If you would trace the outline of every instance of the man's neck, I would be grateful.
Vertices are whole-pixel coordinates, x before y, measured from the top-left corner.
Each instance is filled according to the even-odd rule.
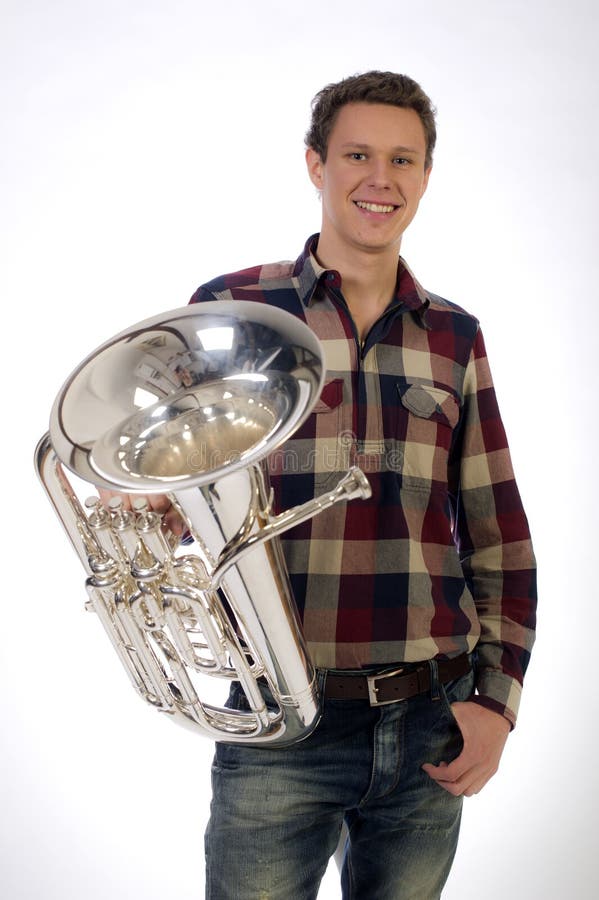
[[[363,339],[376,320],[380,317],[393,297],[396,285],[399,247],[380,252],[336,246],[321,235],[316,250],[317,259],[326,269],[334,269],[340,273],[342,280],[342,291],[356,325],[360,338]]]

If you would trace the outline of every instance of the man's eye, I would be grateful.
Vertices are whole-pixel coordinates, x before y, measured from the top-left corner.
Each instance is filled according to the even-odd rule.
[[[396,165],[405,166],[410,164],[410,160],[409,160],[405,158],[399,157],[394,159],[394,162]]]
[[[350,158],[356,160],[362,160],[366,158],[365,154],[360,152],[351,152],[353,153],[349,154]]]

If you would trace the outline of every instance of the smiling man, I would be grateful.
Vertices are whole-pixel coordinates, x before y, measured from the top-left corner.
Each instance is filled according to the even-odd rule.
[[[534,560],[527,523],[517,490],[478,321],[459,306],[423,289],[399,254],[403,233],[414,217],[430,178],[436,133],[432,105],[418,84],[404,75],[371,71],[325,87],[315,98],[306,154],[309,177],[322,196],[322,230],[309,239],[297,262],[270,264],[223,276],[198,289],[191,301],[227,299],[262,301],[285,309],[308,323],[324,345],[328,377],[316,411],[269,463],[276,504],[283,509],[323,492],[352,464],[365,469],[372,487],[371,500],[335,507],[285,534],[283,548],[307,643],[318,672],[324,701],[322,719],[312,735],[292,747],[274,749],[218,743],[214,762],[211,816],[206,836],[207,897],[213,900],[309,900],[314,897],[344,822],[348,828],[341,877],[345,900],[431,900],[440,896],[456,850],[463,797],[478,792],[496,771],[510,729],[515,724],[522,683],[533,641],[536,596]],[[244,693],[233,684],[229,705],[243,709]]]

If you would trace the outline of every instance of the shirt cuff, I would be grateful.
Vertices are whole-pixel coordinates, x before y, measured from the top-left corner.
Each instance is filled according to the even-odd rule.
[[[471,699],[475,702],[502,715],[510,722],[512,729],[515,727],[521,696],[522,689],[520,683],[515,679],[501,671],[489,669],[480,669],[476,674],[476,684],[477,694]]]

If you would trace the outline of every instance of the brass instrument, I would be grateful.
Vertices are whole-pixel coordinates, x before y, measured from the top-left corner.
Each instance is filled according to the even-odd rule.
[[[319,720],[319,700],[315,674],[300,629],[278,535],[336,503],[370,496],[370,486],[360,469],[352,469],[332,491],[275,516],[264,460],[302,425],[318,399],[325,376],[320,342],[305,324],[287,312],[256,302],[215,301],[184,307],[130,327],[91,353],[68,378],[54,403],[49,430],[35,450],[38,475],[87,573],[88,609],[96,612],[137,692],[154,707],[180,723],[221,741],[285,745],[307,737]],[[142,499],[146,493],[167,493],[195,541],[193,554],[164,531],[160,517]],[[200,698],[200,684],[207,685],[204,675],[239,680],[247,699],[248,711],[236,711]],[[85,483],[140,496],[130,511],[115,497],[106,508],[97,496],[82,503],[65,467]],[[273,697],[264,698],[264,685]]]

